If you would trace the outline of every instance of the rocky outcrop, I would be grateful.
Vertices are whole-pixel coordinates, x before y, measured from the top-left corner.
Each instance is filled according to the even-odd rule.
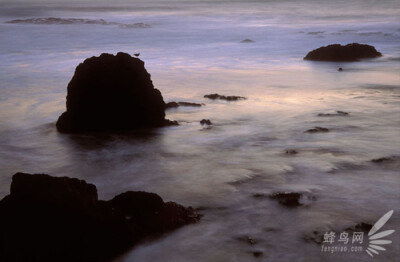
[[[299,153],[295,150],[293,149],[288,149],[284,152],[288,155],[295,155]]]
[[[323,117],[338,116],[349,116],[349,113],[348,112],[340,111],[336,111],[336,113],[319,113],[318,116]]]
[[[243,39],[245,40],[241,40],[240,43],[254,43],[255,41],[251,39]]]
[[[295,207],[303,205],[299,202],[299,201],[302,195],[301,193],[291,192],[278,192],[280,193],[275,193],[270,195],[269,197],[272,199],[277,200],[279,203],[280,204],[287,207]]]
[[[21,173],[17,173],[13,177],[10,194],[0,201],[0,261],[6,261],[10,262],[19,261],[108,261],[121,254],[129,248],[146,238],[156,236],[179,227],[199,220],[199,215],[191,208],[187,208],[172,202],[165,203],[157,194],[142,192],[127,192],[119,195],[108,201],[98,200],[96,187],[81,180],[65,177],[53,177],[42,174],[33,175]]]
[[[204,104],[195,103],[189,102],[177,102],[171,101],[173,102],[169,102],[165,105],[165,109],[181,107],[181,106],[184,107],[200,107],[204,105]]]
[[[212,122],[208,119],[202,119],[200,122],[201,125],[208,125],[206,126],[212,125]]]
[[[359,61],[360,59],[371,58],[375,58],[383,55],[375,49],[375,47],[369,45],[363,44],[353,43],[343,46],[339,44],[335,44],[321,47],[310,52],[304,57],[304,60],[321,61],[344,62],[350,62]]]
[[[310,129],[304,132],[309,133],[325,133],[329,132],[329,129],[328,128],[320,127],[315,127],[311,129]]]
[[[66,106],[68,110],[60,116],[57,122],[57,127],[60,132],[86,132],[109,131],[123,131],[149,127],[159,127],[178,123],[165,119],[165,103],[160,91],[154,87],[149,74],[144,67],[144,62],[137,58],[132,57],[128,54],[119,52],[117,55],[107,54],[103,54],[98,57],[91,57],[76,67],[75,73],[68,85],[68,90]]]
[[[246,99],[245,97],[237,96],[230,96],[220,95],[216,93],[214,94],[210,94],[204,95],[204,98],[206,98],[214,100],[219,99],[219,100],[234,101],[242,100]]]

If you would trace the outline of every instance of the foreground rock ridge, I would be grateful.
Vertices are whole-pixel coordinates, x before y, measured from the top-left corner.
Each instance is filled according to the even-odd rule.
[[[64,177],[54,177],[43,174],[34,174],[18,173],[13,176],[10,193],[0,201],[0,261],[14,262],[19,261],[86,261],[109,261],[139,242],[159,235],[187,224],[197,222],[200,217],[191,207],[187,208],[173,202],[165,202],[157,194],[138,191],[129,191],[118,195],[109,201],[98,200],[96,187],[79,179]]]
[[[71,133],[76,132],[117,131],[121,131],[152,127],[159,127],[177,123],[165,119],[165,114],[164,110],[166,105],[160,91],[154,88],[150,75],[145,68],[143,61],[128,54],[120,52],[116,55],[102,53],[99,57],[92,57],[87,59],[82,63],[77,66],[73,77],[69,83],[67,89],[67,99],[66,103],[67,111],[60,116],[56,124],[59,131]]]
[[[304,60],[322,61],[341,62],[353,62],[361,60],[359,59],[372,58],[377,58],[383,55],[375,49],[375,47],[369,45],[356,43],[351,44],[343,45],[338,44],[334,44],[318,48],[308,53],[304,58]]]

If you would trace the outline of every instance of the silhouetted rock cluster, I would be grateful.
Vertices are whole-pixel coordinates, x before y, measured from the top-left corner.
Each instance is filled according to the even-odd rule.
[[[306,60],[321,61],[344,62],[349,62],[358,61],[364,58],[375,58],[383,55],[375,49],[375,47],[369,45],[354,43],[343,46],[339,44],[335,44],[321,47],[310,52],[303,58]]]
[[[98,57],[91,57],[76,67],[75,73],[68,85],[68,90],[66,106],[68,110],[60,116],[57,122],[58,131],[65,132],[122,131],[148,127],[159,127],[178,123],[165,119],[165,103],[160,91],[154,87],[149,74],[144,67],[144,62],[137,58],[132,57],[128,54],[119,52],[117,55],[107,54],[103,54]]]
[[[33,175],[18,173],[13,176],[10,193],[0,201],[0,261],[14,262],[19,261],[59,261],[63,262],[80,261],[107,261],[121,254],[133,245],[146,238],[156,236],[189,223],[198,222],[199,216],[192,208],[186,208],[172,202],[165,203],[158,195],[151,193],[130,191],[119,195],[108,201],[98,200],[96,187],[82,180],[65,177],[53,177],[42,174]]]
[[[214,94],[210,94],[204,95],[204,98],[208,98],[214,100],[218,99],[222,100],[231,101],[243,100],[247,98],[239,96],[230,96],[220,95],[216,93]]]

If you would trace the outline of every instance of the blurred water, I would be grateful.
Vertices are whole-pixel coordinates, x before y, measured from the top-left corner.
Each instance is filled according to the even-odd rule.
[[[382,157],[400,156],[400,1],[214,1],[139,1],[114,4],[73,3],[65,4],[60,1],[52,4],[34,3],[1,3],[0,11],[0,197],[7,195],[12,174],[20,171],[82,178],[97,185],[100,198],[107,199],[125,190],[145,190],[158,193],[165,199],[201,208],[204,218],[199,224],[185,227],[156,241],[139,246],[120,260],[129,261],[368,261],[367,253],[340,255],[321,253],[318,245],[304,241],[302,237],[317,229],[335,228],[339,230],[363,222],[373,223],[388,210],[395,209],[395,214],[390,223],[390,229],[399,229],[399,157],[388,163],[375,164],[369,160]],[[55,129],[55,120],[65,109],[66,87],[77,65],[88,57],[106,52],[115,53],[119,51],[131,53],[140,52],[156,88],[160,89],[166,101],[188,101],[206,103],[203,108],[183,108],[168,110],[167,118],[180,121],[181,126],[158,129],[141,136],[103,135],[99,137],[59,134]],[[353,42],[371,44],[384,54],[382,58],[355,63],[327,63],[302,61],[307,52],[322,45]],[[150,24],[152,28],[122,28],[111,25],[55,25],[9,24],[5,21],[34,17],[88,18],[128,24],[141,22]],[[279,191],[296,191],[316,196],[317,200],[297,209],[288,209],[269,199],[257,199],[251,196],[257,193],[267,194]],[[231,103],[207,100],[202,95],[215,92],[223,94],[247,96],[247,100]],[[398,233],[392,239],[395,243],[373,260],[378,261],[391,261],[400,254]],[[331,113],[337,110],[351,112],[348,117],[317,117],[318,113]],[[320,134],[303,133],[314,126],[328,127],[332,132]],[[198,123],[205,117],[215,123],[209,130]],[[238,240],[248,235],[257,240],[254,245]],[[293,156],[284,154],[288,148],[300,152]],[[255,251],[264,252],[260,259],[251,254]],[[255,43],[239,43],[246,38],[253,39]]]

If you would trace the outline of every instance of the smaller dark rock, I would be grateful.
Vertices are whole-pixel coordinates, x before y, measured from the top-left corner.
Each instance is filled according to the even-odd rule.
[[[266,197],[266,195],[262,193],[257,193],[253,194],[253,197],[256,198],[262,198]]]
[[[208,119],[203,119],[200,121],[201,125],[212,125],[212,122]]]
[[[264,253],[260,251],[256,251],[252,252],[252,253],[254,257],[259,257],[263,256]]]
[[[165,109],[174,108],[181,107],[179,106],[190,107],[200,107],[204,105],[204,104],[195,103],[189,102],[176,102],[172,101],[174,102],[170,102],[165,105]]]
[[[338,68],[339,73],[340,72],[343,71],[343,68],[339,67],[341,68]]]
[[[257,243],[257,241],[250,236],[242,236],[235,238],[239,241],[244,242],[250,245],[253,245]]]
[[[254,43],[255,41],[251,39],[245,39],[241,41],[239,42],[241,43]]]
[[[359,231],[367,233],[368,232],[371,230],[372,226],[371,224],[362,222],[363,223],[356,224],[355,226],[346,228],[345,231],[352,232],[361,232]]]
[[[336,113],[319,113],[318,116],[322,117],[337,116],[348,116],[349,114],[348,112],[340,111],[336,111]]]
[[[289,192],[290,193],[282,192],[278,192],[280,193],[275,193],[269,196],[271,199],[278,200],[279,204],[283,205],[287,207],[297,207],[302,205],[299,201],[302,195],[301,193]]]
[[[214,94],[212,94],[204,95],[204,98],[208,98],[213,100],[220,99],[220,100],[233,101],[243,100],[247,98],[239,96],[230,96],[220,95],[216,93]]]
[[[311,234],[305,235],[303,235],[302,239],[306,242],[312,242],[318,244],[322,244],[323,240],[324,233],[320,232],[316,230],[314,230]]]
[[[288,155],[294,155],[299,153],[297,151],[292,149],[288,149],[288,151],[287,149],[285,153]]]
[[[310,129],[304,132],[311,133],[324,133],[329,132],[329,129],[321,127],[317,127]]]
[[[372,159],[371,162],[379,164],[382,163],[386,163],[395,161],[395,158],[393,157],[381,157],[383,158]]]

